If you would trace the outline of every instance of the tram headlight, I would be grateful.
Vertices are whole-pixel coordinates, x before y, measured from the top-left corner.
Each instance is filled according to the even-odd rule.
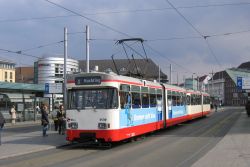
[[[76,122],[71,122],[69,123],[68,124],[68,128],[73,129],[78,129],[78,123]]]

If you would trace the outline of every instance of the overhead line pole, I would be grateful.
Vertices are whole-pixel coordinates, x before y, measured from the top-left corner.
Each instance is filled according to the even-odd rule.
[[[169,83],[171,86],[172,82],[172,65],[170,63],[170,74]]]
[[[66,88],[67,84],[67,29],[68,28],[64,27],[64,84],[63,89],[64,89],[63,93],[64,103],[63,102],[64,106],[65,111],[67,108],[67,86]]]
[[[90,42],[89,33],[89,27],[87,24],[86,29],[86,72],[89,73],[89,40]]]

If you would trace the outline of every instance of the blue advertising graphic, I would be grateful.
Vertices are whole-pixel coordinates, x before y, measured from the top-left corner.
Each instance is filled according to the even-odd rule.
[[[169,119],[174,118],[175,118],[187,115],[187,111],[185,107],[186,106],[172,106],[168,108],[170,108],[170,109],[168,113]]]
[[[175,118],[187,115],[187,110],[186,112],[185,106],[172,106],[172,117],[170,118]]]
[[[128,127],[133,126],[141,125],[158,121],[159,118],[157,109],[155,108],[139,108],[134,109],[129,109],[129,113],[127,109],[122,109],[120,112],[120,128]]]

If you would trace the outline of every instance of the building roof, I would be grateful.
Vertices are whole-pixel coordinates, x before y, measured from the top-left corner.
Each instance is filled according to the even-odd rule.
[[[246,78],[250,78],[250,70],[241,69],[237,68],[233,68],[231,69],[227,69],[226,71],[227,73],[234,82],[237,86],[237,78],[239,77]]]
[[[157,79],[158,77],[159,71],[159,67],[150,59],[149,58],[147,62],[145,59],[140,59],[130,60],[130,61],[126,59],[115,59],[115,64],[114,66],[113,60],[90,60],[90,70],[93,70],[95,66],[98,66],[99,70],[100,71],[105,72],[103,71],[111,70],[116,73],[119,73],[121,75],[131,76],[135,76],[138,74],[136,68],[137,67],[139,73],[143,75],[143,78],[148,79]],[[79,66],[82,71],[86,71],[86,61],[84,60],[80,60],[79,62]],[[167,75],[165,74],[161,71],[161,78],[166,79],[167,79]],[[115,66],[116,64],[116,68]]]
[[[216,72],[212,77],[210,80],[213,80],[224,79],[227,74],[226,71],[218,71],[220,72]]]
[[[203,82],[208,76],[209,75],[206,75],[199,77],[199,82]]]
[[[0,58],[0,63],[8,64],[12,64],[14,65],[16,64],[12,61],[6,59]]]
[[[45,90],[45,85],[43,84],[32,84],[16,83],[4,82],[0,82],[0,89],[18,90],[25,90],[37,92],[44,92]]]
[[[237,67],[241,69],[246,69],[250,70],[250,60],[249,62],[245,62],[243,63],[239,66]]]

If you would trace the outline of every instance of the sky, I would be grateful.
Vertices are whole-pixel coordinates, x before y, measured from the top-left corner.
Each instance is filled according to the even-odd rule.
[[[169,68],[171,63],[173,80],[177,81],[177,74],[179,80],[193,76],[211,75],[212,71],[214,72],[238,66],[244,62],[250,61],[250,0],[139,0],[49,0],[50,2],[43,0],[0,0],[0,59],[10,60],[16,63],[16,66],[33,66],[33,63],[40,57],[63,55],[63,49],[64,27],[68,28],[68,57],[79,60],[85,60],[86,56],[85,39],[86,37],[85,28],[88,24],[90,28],[90,60],[111,59],[112,54],[115,59],[126,59],[127,57],[121,44],[116,44],[117,40],[129,38],[140,38],[144,39],[143,44],[145,51],[139,42],[126,42],[124,45],[129,58],[132,59],[132,55],[136,58],[148,57],[154,61],[161,68],[164,73],[169,74]]]

